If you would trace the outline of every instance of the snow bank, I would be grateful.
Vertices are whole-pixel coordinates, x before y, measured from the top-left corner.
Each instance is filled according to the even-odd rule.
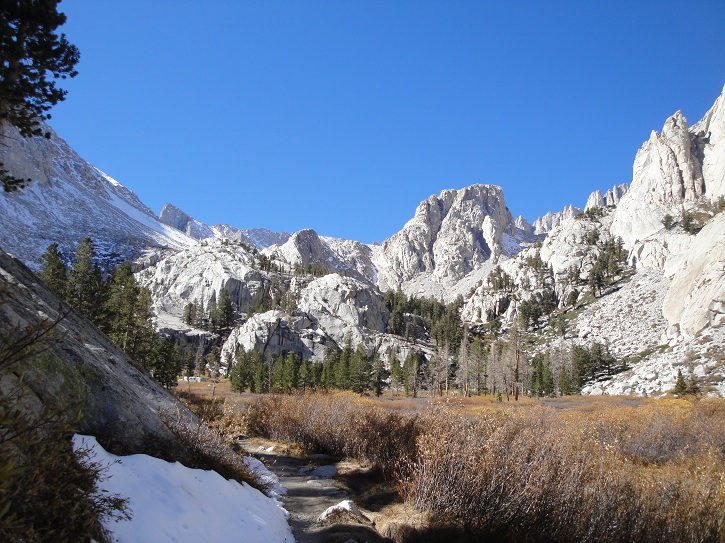
[[[295,543],[286,519],[286,513],[276,501],[249,486],[225,479],[216,472],[187,468],[178,463],[171,463],[145,455],[118,457],[107,452],[99,445],[94,437],[75,435],[74,448],[88,446],[95,454],[95,460],[104,464],[110,464],[107,473],[108,479],[100,483],[101,488],[128,498],[132,516],[130,521],[111,522],[105,525],[113,534],[117,543],[170,542],[183,543],[201,541],[206,542]]]

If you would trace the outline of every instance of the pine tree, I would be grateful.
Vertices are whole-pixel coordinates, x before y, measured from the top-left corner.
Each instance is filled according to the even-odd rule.
[[[40,121],[51,118],[47,111],[56,104],[64,100],[68,92],[56,86],[55,80],[76,77],[75,67],[80,57],[78,49],[68,42],[64,34],[57,35],[56,30],[67,21],[65,15],[57,11],[58,0],[15,0],[3,2],[0,8],[0,50],[2,54],[0,65],[0,132],[6,124],[15,126],[24,137],[44,135],[49,138],[50,132],[44,133]],[[0,180],[6,193],[21,188],[30,180],[14,178],[0,163]]]
[[[339,361],[335,369],[335,383],[337,388],[341,390],[350,390],[350,364],[353,353],[351,342],[348,340],[340,355]]]
[[[350,375],[349,388],[355,393],[362,394],[371,387],[372,371],[372,367],[366,349],[361,342],[357,347],[350,360]]]
[[[687,393],[688,389],[688,385],[683,376],[681,369],[678,369],[677,380],[673,392],[676,395],[681,396]]]
[[[301,364],[300,358],[298,354],[293,352],[289,352],[284,359],[282,367],[281,388],[288,394],[295,390],[297,390],[299,386],[299,371]]]
[[[391,347],[389,358],[391,385],[391,387],[396,395],[403,380],[402,369],[400,362],[395,353]]]
[[[312,363],[308,357],[302,363],[299,369],[299,388],[305,391],[309,388],[314,387],[315,381],[315,375]]]
[[[232,391],[242,393],[247,387],[247,383],[250,371],[250,358],[243,347],[240,347],[235,354],[235,359],[229,371],[230,386]]]
[[[222,289],[215,310],[215,315],[212,320],[216,322],[216,326],[220,329],[224,329],[231,328],[234,322],[234,309],[228,292],[224,289]]]
[[[372,366],[372,387],[373,391],[377,397],[381,397],[387,378],[389,377],[389,373],[386,369],[381,357],[376,353],[373,359]]]
[[[153,378],[165,388],[169,389],[174,388],[177,384],[177,378],[181,368],[181,360],[178,348],[173,338],[169,337],[155,342],[150,364],[150,368]]]
[[[75,253],[75,258],[70,270],[68,281],[67,298],[72,307],[93,322],[98,323],[98,319],[102,313],[103,301],[103,287],[100,269],[94,265],[95,252],[92,241],[89,237],[85,237],[80,243]]]
[[[339,351],[334,345],[330,344],[327,347],[322,366],[321,384],[324,390],[328,390],[336,387],[337,366],[339,363]]]
[[[182,318],[183,322],[191,326],[196,326],[197,318],[197,305],[195,301],[191,301],[185,305]]]
[[[41,264],[41,268],[38,276],[48,287],[62,298],[65,298],[66,294],[68,278],[67,277],[67,268],[64,262],[57,243],[51,243],[40,258]]]
[[[472,370],[472,382],[474,383],[476,394],[480,395],[488,393],[488,385],[487,381],[488,375],[487,365],[488,359],[488,354],[484,343],[479,336],[475,336],[472,341],[469,353],[470,359],[469,365]]]

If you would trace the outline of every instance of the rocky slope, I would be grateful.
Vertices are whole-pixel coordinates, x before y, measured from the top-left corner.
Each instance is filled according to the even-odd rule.
[[[257,249],[261,250],[274,244],[283,244],[291,236],[286,233],[277,233],[263,228],[242,230],[226,224],[219,224],[211,226],[199,221],[172,204],[166,203],[159,216],[160,222],[183,232],[191,238],[199,240],[213,238],[226,239],[245,243]]]
[[[71,255],[83,237],[90,236],[94,239],[98,252],[104,255],[109,264],[132,260],[157,249],[180,249],[193,245],[195,241],[179,231],[160,222],[151,210],[141,202],[134,193],[84,160],[48,127],[44,127],[53,134],[50,139],[39,137],[24,139],[12,128],[7,128],[2,135],[3,144],[0,148],[0,160],[14,177],[31,178],[33,182],[24,190],[13,193],[0,192],[0,246],[32,266],[50,243],[57,242],[64,253]]]
[[[591,193],[584,213],[573,205],[530,222],[511,217],[500,186],[474,185],[458,190],[446,190],[423,201],[403,229],[378,246],[322,236],[310,229],[291,234],[204,224],[169,203],[157,218],[132,193],[79,158],[62,140],[23,139],[9,133],[10,145],[0,151],[0,158],[15,175],[37,180],[20,194],[0,196],[1,221],[0,244],[30,263],[54,240],[69,252],[84,235],[91,235],[106,258],[118,260],[147,254],[137,278],[151,290],[160,328],[191,331],[182,321],[184,306],[195,301],[207,307],[227,291],[239,319],[224,352],[231,353],[236,344],[270,354],[290,350],[319,359],[329,343],[364,342],[370,350],[392,347],[401,353],[410,347],[385,333],[390,316],[382,302],[383,291],[400,289],[410,296],[425,296],[450,301],[464,295],[463,320],[471,326],[483,325],[497,316],[510,323],[531,300],[565,309],[588,292],[587,279],[599,258],[620,239],[626,271],[614,271],[615,284],[579,305],[568,332],[570,343],[603,341],[619,356],[642,356],[641,367],[654,367],[659,359],[673,368],[691,364],[693,352],[703,357],[697,367],[708,375],[720,375],[717,349],[700,345],[716,345],[724,317],[723,252],[725,229],[720,211],[725,193],[725,90],[708,113],[690,128],[679,111],[636,152],[631,183]],[[628,385],[625,377],[616,377],[610,389],[653,393],[653,387]],[[494,269],[498,278],[509,277],[503,286],[489,276]],[[671,372],[656,385],[662,390],[670,382]],[[635,367],[630,380],[643,379]],[[600,383],[590,391],[610,390]],[[276,310],[262,311],[271,301]],[[159,255],[158,248],[173,253]]]
[[[28,359],[12,373],[7,373],[0,384],[5,392],[22,380],[29,390],[22,400],[26,413],[39,413],[43,406],[52,406],[73,421],[79,414],[78,431],[95,436],[108,448],[119,454],[163,451],[168,448],[183,458],[183,448],[158,415],[160,410],[177,410],[182,416],[191,417],[190,413],[152,379],[132,365],[128,358],[88,321],[70,309],[43,285],[22,263],[0,250],[0,326],[3,342],[22,333],[22,329],[58,321],[55,331],[47,342],[41,342],[36,355]]]

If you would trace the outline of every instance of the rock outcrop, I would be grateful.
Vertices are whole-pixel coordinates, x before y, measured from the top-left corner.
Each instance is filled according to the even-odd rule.
[[[582,210],[571,205],[567,205],[560,212],[548,212],[543,216],[536,220],[533,225],[533,233],[538,235],[541,234],[546,234],[564,222],[575,217],[580,214]]]
[[[725,195],[725,87],[713,106],[698,123],[692,126],[691,132],[697,139],[697,154],[701,156],[702,175],[706,185],[707,196],[712,202]]]
[[[172,204],[167,203],[162,209],[159,215],[160,222],[183,232],[188,236],[194,239],[198,240],[215,237],[215,233],[213,229],[207,225],[195,219],[177,207]]]
[[[637,153],[633,168],[633,177],[629,190],[622,198],[617,208],[611,231],[613,235],[621,237],[630,248],[636,242],[647,238],[662,229],[665,215],[680,216],[683,210],[693,208],[706,192],[706,184],[703,177],[700,154],[688,129],[685,117],[679,111],[666,121],[661,133],[652,131],[649,139]]]
[[[603,195],[599,189],[590,194],[585,207],[585,211],[596,207],[616,206],[619,202],[624,194],[628,191],[629,186],[625,183],[617,185],[610,189]]]
[[[365,282],[336,274],[328,274],[304,285],[294,280],[288,295],[297,300],[297,309],[287,312],[276,310],[253,315],[240,326],[234,329],[225,343],[222,356],[232,356],[239,345],[247,351],[261,352],[268,358],[284,352],[295,352],[304,357],[321,361],[329,344],[342,348],[348,341],[353,345],[364,344],[371,350],[377,346],[376,337],[385,332],[390,315],[379,294]]]
[[[695,337],[708,326],[717,327],[725,324],[725,213],[721,213],[710,220],[697,235],[685,255],[682,263],[674,274],[663,305],[663,313],[671,326],[676,326],[685,337]]]
[[[151,291],[155,311],[158,317],[157,327],[188,331],[189,326],[182,322],[184,308],[190,303],[202,304],[208,309],[211,302],[219,300],[222,290],[226,290],[236,311],[246,312],[258,305],[264,296],[279,297],[288,289],[273,276],[260,270],[254,255],[243,245],[226,240],[205,240],[198,244],[168,257],[136,274],[139,283]]]
[[[421,275],[427,276],[429,284],[455,283],[486,263],[514,254],[521,250],[520,241],[536,239],[517,228],[505,203],[502,188],[492,185],[473,185],[460,190],[447,190],[430,197],[419,205],[413,218],[396,234],[374,249],[373,260],[378,272],[378,284],[382,290],[402,288],[406,291],[406,282],[419,279]]]
[[[292,269],[308,270],[314,266],[318,271],[323,270],[330,273],[343,273],[367,282],[374,285],[376,271],[371,260],[372,252],[371,247],[356,241],[320,236],[313,229],[305,229],[295,233],[282,243],[271,245],[262,252],[276,261],[285,263]]]
[[[96,436],[108,449],[120,454],[160,452],[167,448],[183,455],[183,448],[157,414],[162,410],[177,410],[183,416],[192,418],[191,414],[154,380],[131,364],[127,357],[88,321],[69,308],[52,293],[21,263],[0,250],[0,327],[3,337],[16,336],[26,327],[57,321],[54,335],[40,345],[37,356],[30,357],[10,375],[6,374],[0,385],[6,390],[21,380],[30,390],[24,397],[23,409],[40,410],[44,405],[63,413],[72,421],[79,415],[78,432]]]

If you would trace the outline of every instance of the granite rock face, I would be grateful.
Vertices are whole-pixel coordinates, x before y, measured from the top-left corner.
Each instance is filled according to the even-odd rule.
[[[546,234],[556,227],[582,213],[582,210],[571,205],[567,205],[560,212],[548,212],[543,216],[536,220],[533,225],[533,234]]]
[[[702,175],[706,185],[706,194],[711,201],[715,201],[721,197],[725,196],[725,86],[723,91],[709,111],[690,130],[696,142],[696,153],[701,157]]]
[[[673,276],[663,304],[663,313],[671,326],[676,325],[685,337],[694,337],[707,327],[718,327],[725,324],[725,214],[721,213],[709,221],[697,235],[684,256],[683,261]]]
[[[389,312],[382,301],[382,297],[367,284],[356,279],[335,274],[329,274],[323,277],[315,279],[304,285],[295,281],[289,294],[297,300],[297,309],[290,311],[275,310],[252,315],[241,325],[235,328],[224,345],[222,356],[231,357],[240,345],[247,351],[261,352],[267,357],[275,356],[284,352],[296,352],[304,358],[323,360],[328,344],[342,348],[348,341],[353,345],[364,344],[371,351],[375,349],[377,336],[382,336],[387,327]]]
[[[95,436],[116,454],[151,453],[167,448],[183,454],[183,448],[159,417],[159,410],[172,410],[191,420],[196,420],[180,403],[149,376],[133,366],[127,357],[98,329],[63,303],[52,293],[22,263],[0,250],[0,325],[5,335],[44,322],[58,321],[55,334],[37,356],[32,357],[3,379],[1,386],[6,387],[18,384],[10,381],[22,378],[29,391],[24,398],[23,409],[38,410],[45,406],[60,410],[72,421],[79,413],[78,432]]]
[[[625,183],[617,185],[607,191],[602,195],[601,191],[597,190],[589,195],[585,208],[586,211],[595,207],[601,207],[616,206],[619,202],[624,194],[628,191],[629,186]]]
[[[402,288],[406,292],[406,283],[425,275],[430,285],[455,283],[490,262],[512,255],[521,250],[520,241],[536,239],[529,233],[516,227],[514,220],[505,203],[502,189],[494,185],[474,185],[460,190],[447,190],[430,197],[419,205],[414,216],[401,231],[374,248],[373,260],[378,272],[378,284],[381,290]]]
[[[684,210],[693,209],[707,192],[702,166],[703,154],[701,137],[690,133],[685,117],[678,111],[666,121],[661,133],[652,131],[649,139],[637,153],[633,168],[633,178],[628,192],[621,198],[611,229],[613,235],[621,237],[628,246],[645,239],[663,229],[663,220],[667,214],[679,218]]]

